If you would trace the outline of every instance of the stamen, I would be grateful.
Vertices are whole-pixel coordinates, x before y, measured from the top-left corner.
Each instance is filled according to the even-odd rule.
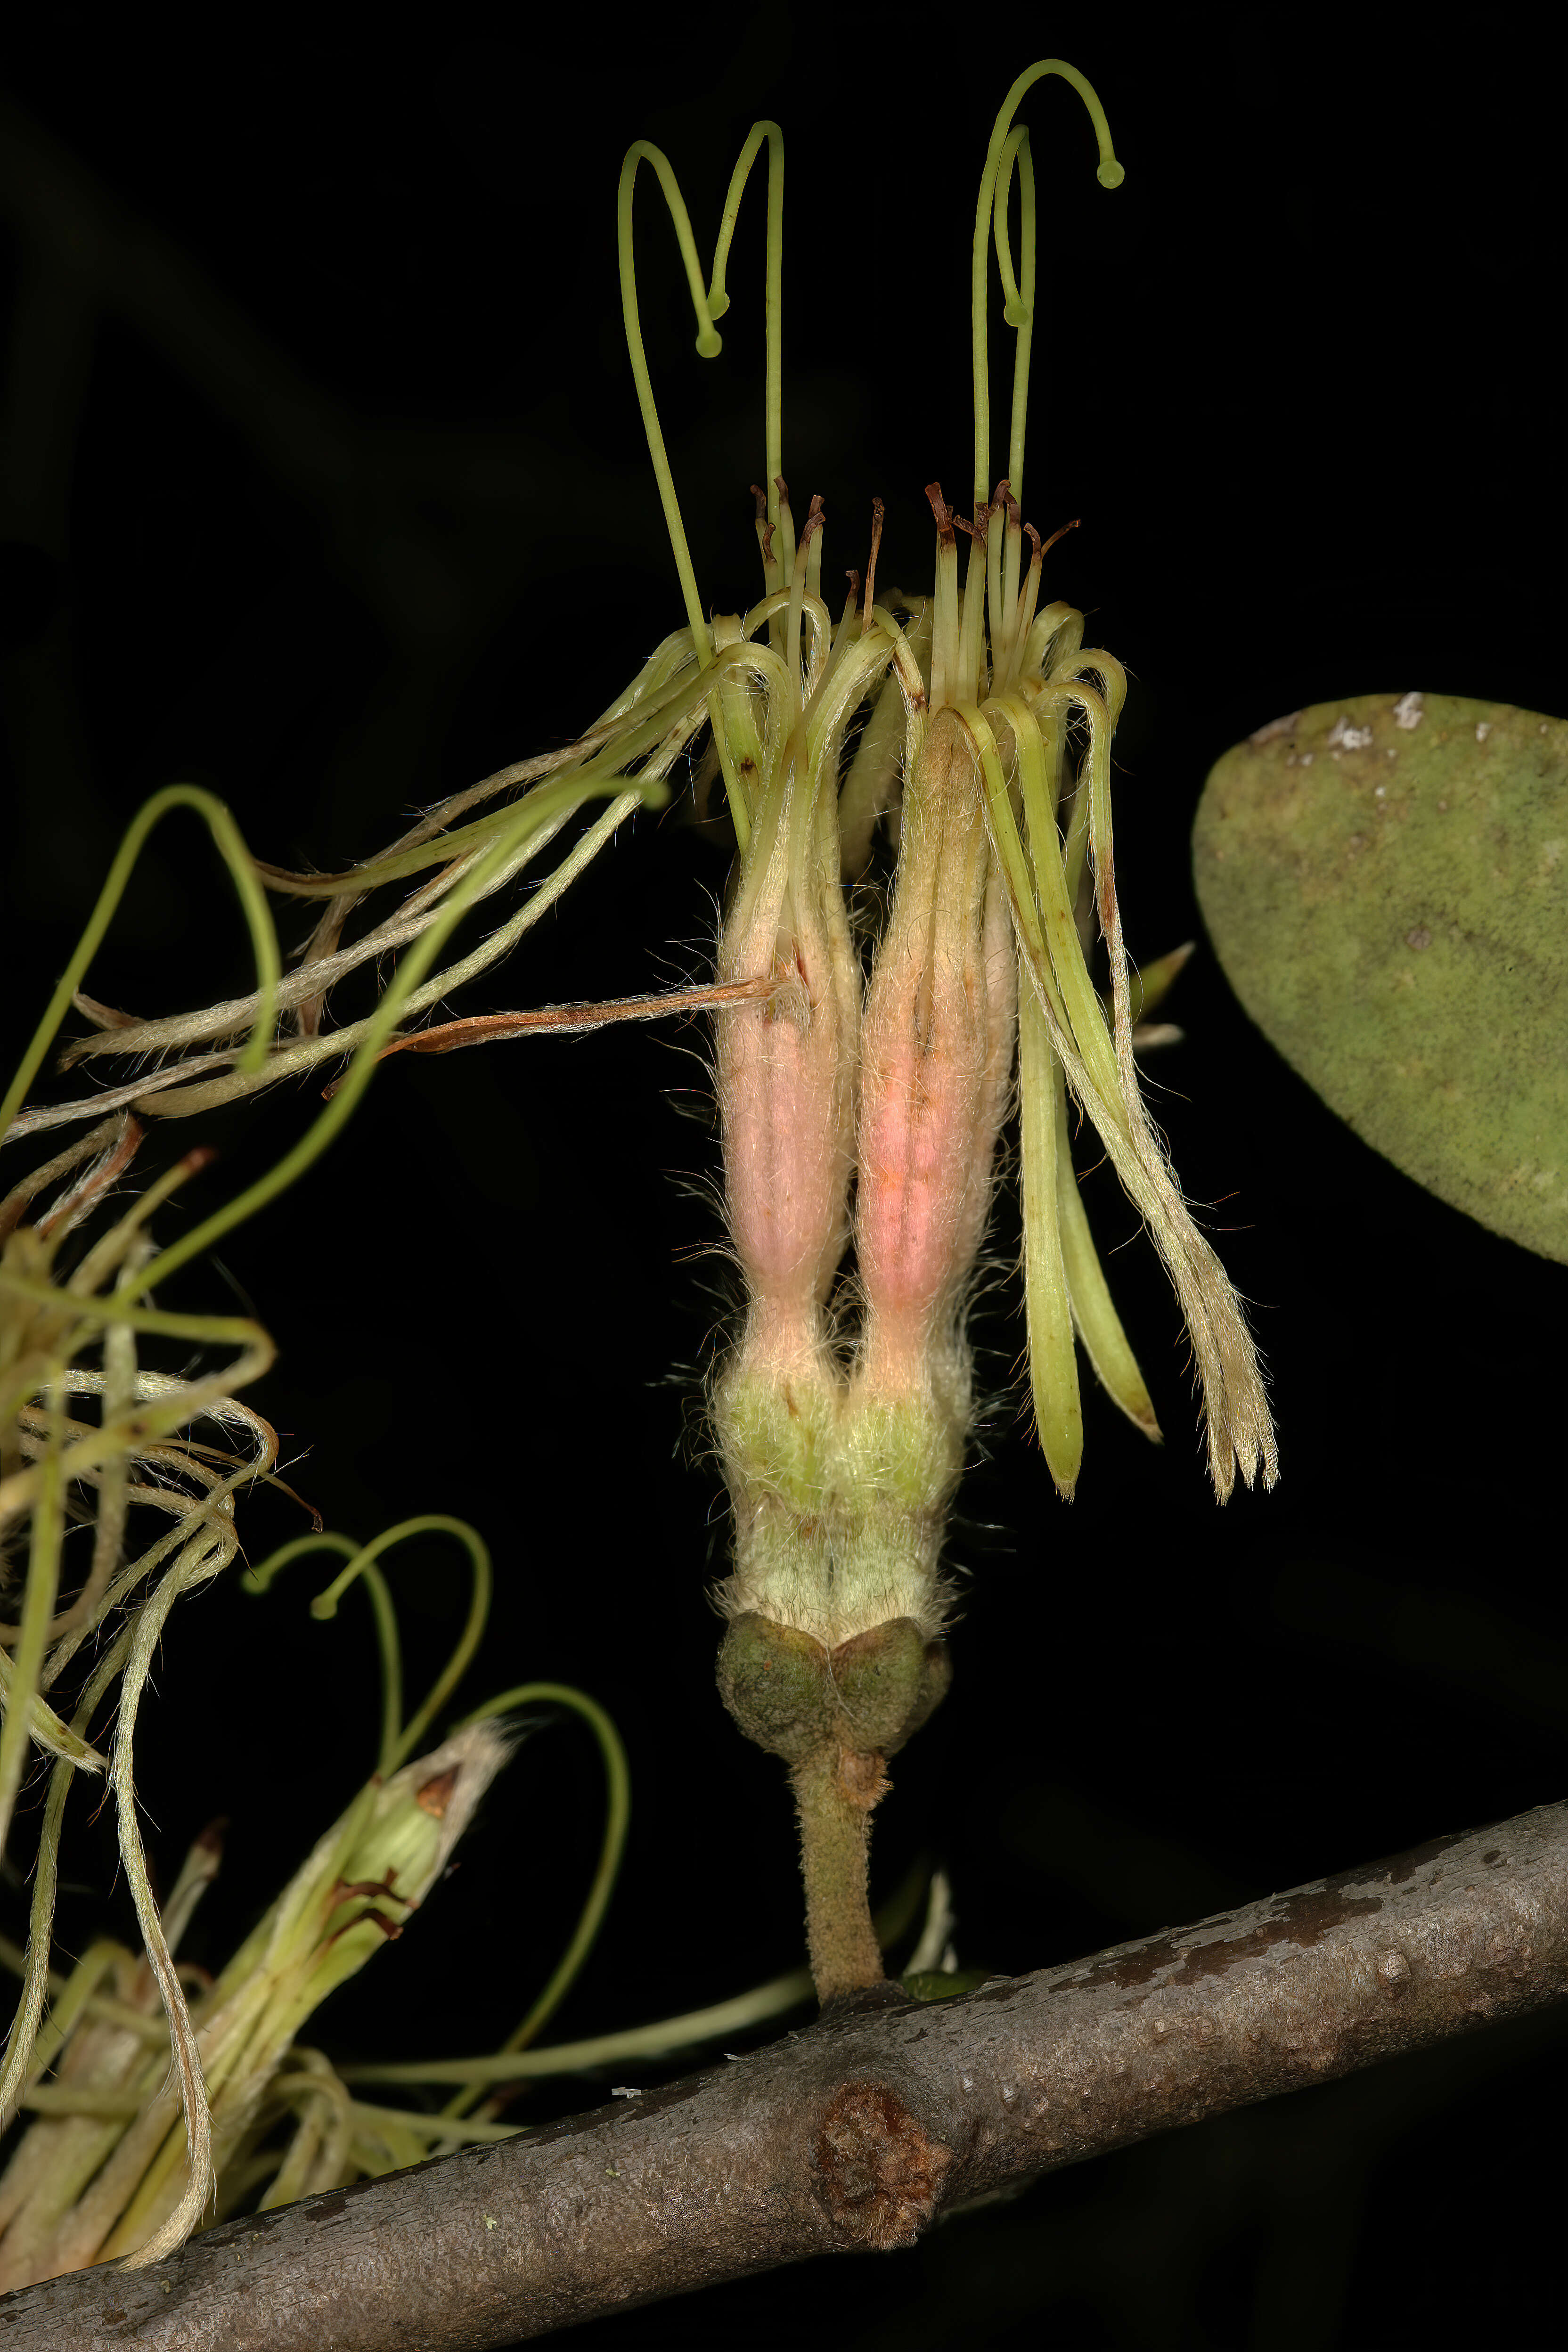
[[[998,497],[1005,493],[1006,537],[1004,562],[1003,609],[1005,635],[1005,656],[1010,656],[1017,638],[1017,625],[1022,569],[1022,529],[1020,509],[1009,480],[1004,480],[998,487]]]
[[[808,695],[804,712],[810,772],[817,786],[826,776],[837,780],[842,730],[852,711],[868,694],[877,692],[890,659],[897,663],[899,654],[892,635],[879,625],[869,633],[850,638],[847,629],[852,614],[847,610],[830,657],[815,681],[808,672]],[[832,793],[823,795],[825,803],[833,799]]]
[[[777,497],[776,520],[779,530],[779,547],[783,586],[793,586],[795,572],[795,541],[793,519],[786,481],[780,474],[773,478]]]
[[[808,595],[820,599],[821,567],[823,551],[821,499],[815,494],[811,500],[808,520],[800,543],[803,550],[807,550],[805,591]]]
[[[1080,527],[1081,519],[1075,519],[1059,527],[1044,544],[1040,551],[1041,559],[1056,544],[1072,530]]]
[[[933,713],[954,697],[959,671],[959,622],[956,542],[953,516],[943,499],[940,481],[926,486],[926,494],[938,527],[939,541],[936,566],[931,668],[930,709]]]
[[[900,807],[903,777],[912,773],[924,739],[934,598],[916,599],[907,635],[884,604],[873,607],[872,628],[862,635],[861,650],[879,637],[891,647],[892,672],[879,690],[844,782],[837,807],[842,873],[847,879],[858,878],[869,858],[872,835],[879,819]]]
[[[1023,529],[1032,544],[1031,561],[1018,610],[1003,679],[1004,684],[1010,684],[1019,672],[1021,656],[1026,655],[1042,578],[1043,549],[1039,535],[1032,525],[1023,525]]]
[[[972,542],[965,581],[960,633],[959,672],[962,699],[973,700],[979,695],[987,565],[987,539],[990,508],[984,504],[976,506],[974,523],[954,514],[954,523],[964,530]]]
[[[765,593],[771,594],[779,591],[783,584],[780,566],[774,551],[774,526],[768,517],[766,495],[760,485],[754,484],[750,486],[755,503],[755,528],[763,567]]]
[[[712,751],[721,772],[740,855],[744,858],[749,846],[754,803],[753,789],[761,772],[762,751],[749,674],[754,656],[744,646],[739,616],[715,616],[713,625],[715,654],[721,678],[717,697],[709,698]]]
[[[879,498],[874,498],[872,507],[873,517],[871,547],[865,583],[863,630],[868,630],[872,625],[876,571],[885,516],[884,502]]]
[[[838,813],[842,872],[847,881],[858,880],[869,862],[874,827],[899,803],[904,767],[911,769],[919,740],[918,726],[909,726],[911,706],[904,701],[910,687],[907,674],[889,678],[879,693],[853,757],[839,796]],[[922,712],[925,697],[910,647],[895,648],[905,656],[906,671],[912,669]],[[880,615],[871,625],[882,633]]]
[[[1011,615],[1004,598],[1002,565],[1002,553],[1005,527],[1005,503],[1010,491],[1005,478],[998,484],[987,518],[987,599],[990,628],[991,672],[994,677],[1005,656],[1007,622]]]
[[[860,573],[852,568],[845,574],[849,583],[849,591],[834,636],[822,678],[813,692],[812,704],[814,709],[827,680],[835,676],[850,645],[858,641],[861,632],[859,625],[861,587]]]
[[[812,540],[822,530],[823,520],[820,497],[813,497],[796,553],[806,561],[793,561],[785,656],[792,728],[800,711],[801,648],[802,619]],[[787,490],[781,479],[781,520],[788,516]]]

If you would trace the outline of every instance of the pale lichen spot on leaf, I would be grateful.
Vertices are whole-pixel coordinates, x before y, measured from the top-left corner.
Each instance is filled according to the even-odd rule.
[[[1358,1133],[1429,1190],[1523,1245],[1568,1262],[1568,1189],[1559,1175],[1536,1183],[1541,1168],[1568,1167],[1568,723],[1499,705],[1436,695],[1371,695],[1300,711],[1288,736],[1243,742],[1213,771],[1194,831],[1194,872],[1215,949],[1246,1008],[1300,1073]],[[1399,750],[1397,790],[1387,759]]]

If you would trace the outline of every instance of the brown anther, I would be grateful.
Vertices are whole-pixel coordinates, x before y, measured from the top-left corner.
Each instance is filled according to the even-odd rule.
[[[783,475],[774,478],[775,486],[779,493],[781,506],[787,508],[790,503],[787,484]]]
[[[845,617],[854,609],[860,600],[861,580],[858,570],[849,569],[845,575],[850,583],[850,587],[845,608]]]
[[[825,521],[822,498],[815,494],[811,499],[807,516],[802,526],[796,552],[804,553],[814,533],[824,527]]]
[[[1081,519],[1075,519],[1062,526],[1045,541],[1041,551],[1042,556],[1070,530],[1079,527]]]
[[[1020,528],[1021,522],[1020,509],[1012,493],[1009,482],[1005,478],[998,483],[993,504],[1005,507],[1008,530],[1016,532]]]
[[[1032,542],[1031,570],[1037,567],[1041,563],[1043,557],[1043,546],[1037,530],[1031,524],[1026,524],[1022,527]]]
[[[753,483],[750,488],[755,502],[754,520],[765,569],[771,571],[775,562],[773,548],[773,525],[768,518],[766,494],[762,486]]]
[[[871,547],[865,585],[863,627],[868,630],[872,624],[875,577],[885,516],[885,503],[879,498],[874,498]]]
[[[955,518],[944,500],[940,482],[934,482],[925,487],[925,492],[938,527],[940,543],[944,549],[955,546],[953,525]]]
[[[444,1818],[459,1776],[459,1767],[454,1766],[420,1787],[416,1796],[416,1805],[437,1821]]]

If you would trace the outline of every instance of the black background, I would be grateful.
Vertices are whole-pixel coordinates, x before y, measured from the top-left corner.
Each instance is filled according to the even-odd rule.
[[[660,21],[630,37],[581,18],[552,59],[449,8],[411,40],[256,16],[214,47],[63,7],[11,60],[5,265],[16,298],[8,387],[6,1019],[25,1039],[134,807],[176,777],[221,792],[260,856],[333,868],[399,831],[404,812],[574,732],[682,616],[620,341],[613,202],[621,152],[640,134],[669,151],[706,252],[748,122],[776,113],[787,135],[785,471],[826,501],[828,579],[863,559],[872,493],[889,501],[885,582],[928,572],[927,479],[967,495],[969,233],[990,116],[1037,36],[992,16],[953,54],[866,11]],[[1016,1296],[998,1283],[974,1318],[990,1406],[951,1549],[967,1581],[951,1699],[902,1759],[878,1828],[878,1896],[924,1854],[952,1874],[963,1962],[1020,1972],[1558,1796],[1567,1705],[1561,1497],[1568,1274],[1473,1227],[1360,1145],[1271,1054],[1203,950],[1172,1005],[1189,1040],[1153,1070],[1176,1163],[1254,1302],[1283,1436],[1282,1484],[1217,1512],[1205,1487],[1174,1304],[1110,1179],[1089,1179],[1089,1207],[1169,1441],[1155,1452],[1092,1394],[1079,1501],[1058,1505],[1020,1417]],[[1438,689],[1563,711],[1560,58],[1514,34],[1459,59],[1389,17],[1192,14],[1151,40],[1106,16],[1055,34],[1105,100],[1128,181],[1105,194],[1078,103],[1051,83],[1026,101],[1046,223],[1026,512],[1045,530],[1080,515],[1051,572],[1136,679],[1119,748],[1118,870],[1131,944],[1146,958],[1196,932],[1185,839],[1207,768],[1237,738],[1297,706],[1371,690]],[[632,1751],[633,1843],[603,1941],[554,2030],[575,2037],[725,1997],[800,1956],[791,1824],[777,1767],[739,1741],[711,1688],[724,1514],[700,1441],[700,1383],[727,1307],[700,1031],[635,1031],[389,1064],[331,1157],[163,1300],[263,1316],[280,1360],[255,1394],[328,1524],[360,1536],[422,1509],[468,1516],[495,1549],[500,1597],[471,1696],[528,1676],[576,1680],[613,1708]],[[586,2327],[574,2342],[942,2347],[1546,2342],[1559,2328],[1563,2041],[1559,2014],[1151,2143],[944,2227],[910,2253],[823,2264]],[[221,1957],[369,1767],[376,1706],[363,1614],[308,1618],[323,1565],[250,1601],[232,1579],[176,1615],[140,1738],[150,1838],[166,1872],[211,1814],[232,1817],[227,1861],[192,1949]],[[550,1969],[593,1865],[602,1801],[587,1740],[563,1722],[527,1744],[429,1910],[319,2021],[334,2051],[466,2052],[499,2039]],[[761,176],[737,236],[722,359],[697,361],[671,234],[643,179],[639,246],[647,344],[704,597],[728,610],[757,593],[748,488],[761,461]],[[724,853],[673,814],[638,825],[460,1013],[645,989],[702,969]],[[140,1013],[175,1010],[245,984],[231,892],[194,825],[177,818],[153,844],[88,985]],[[169,1235],[267,1165],[315,1105],[310,1087],[151,1139],[224,1154],[163,1219]],[[433,1542],[394,1556],[413,1678],[455,1639],[464,1596],[457,1557]],[[110,1826],[78,1818],[66,1937],[118,1919]],[[300,1526],[273,1496],[250,1521],[253,1557]],[[540,2115],[600,2095],[581,2080],[534,2100]]]

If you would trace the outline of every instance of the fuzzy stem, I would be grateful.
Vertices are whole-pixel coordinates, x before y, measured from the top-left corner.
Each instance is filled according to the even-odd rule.
[[[794,1767],[791,1775],[800,1821],[802,1869],[805,1896],[809,1961],[819,2001],[824,2002],[884,1981],[880,1953],[870,1918],[868,1892],[869,1813],[889,1785],[880,1755],[860,1753],[831,1741]]]

